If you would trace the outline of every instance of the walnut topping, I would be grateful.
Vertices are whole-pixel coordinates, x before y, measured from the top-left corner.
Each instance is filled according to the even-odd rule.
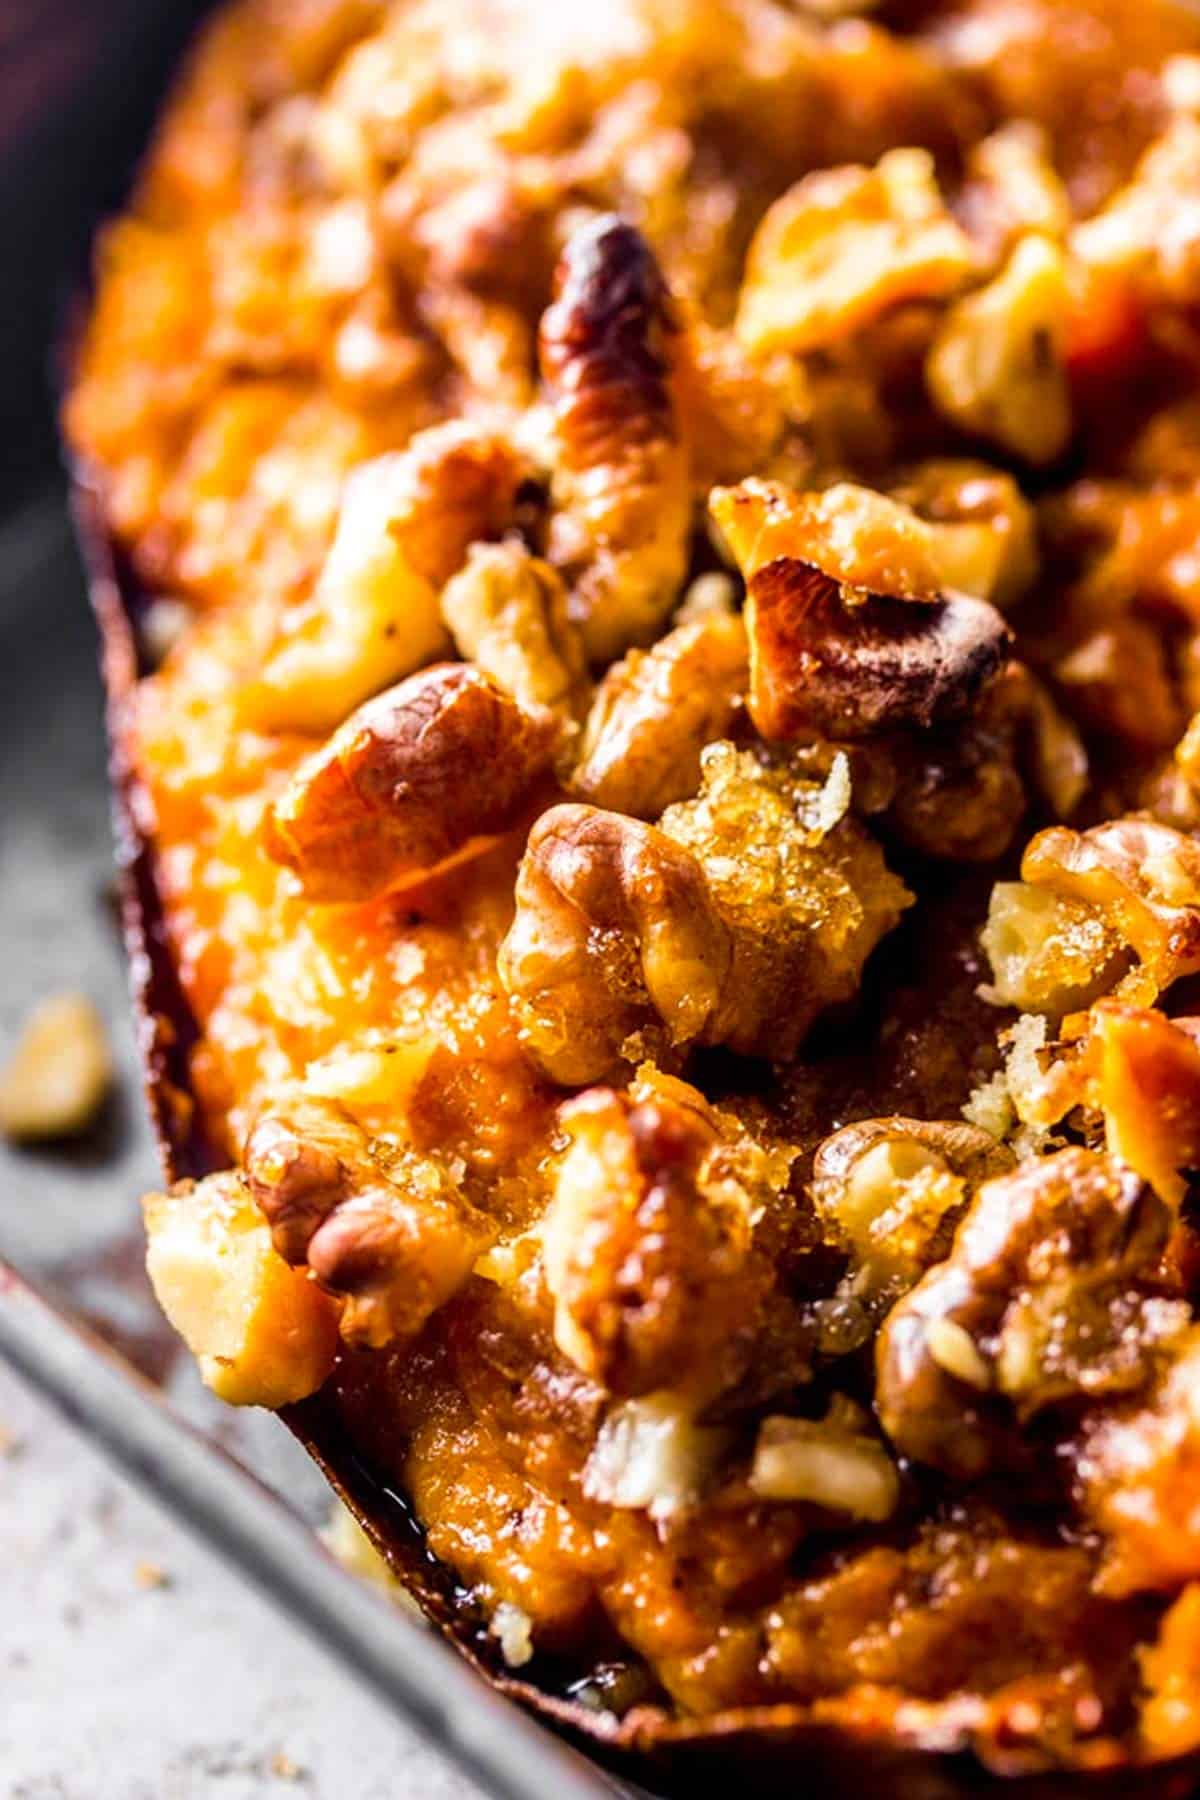
[[[335,537],[309,602],[291,617],[262,671],[243,695],[243,713],[258,726],[318,733],[329,730],[371,694],[446,653],[449,641],[439,606],[439,590],[460,565],[472,541],[494,535],[507,524],[524,466],[508,442],[471,425],[452,423],[419,434],[405,451],[389,454],[357,468],[346,482]]]
[[[241,1176],[228,1171],[145,1198],[143,1205],[148,1241],[147,1270],[161,1307],[197,1358],[205,1383],[230,1404],[278,1407],[302,1399],[322,1385],[333,1364],[337,1343],[336,1312],[328,1296],[280,1256]]]
[[[619,1065],[627,1041],[649,1033],[649,1043],[668,1049],[704,1035],[718,1007],[733,955],[729,934],[715,907],[704,873],[696,858],[652,826],[586,805],[563,805],[544,813],[532,830],[516,885],[517,915],[500,952],[499,974],[513,1001],[525,1043],[547,1074],[566,1084],[603,1078]]]
[[[510,539],[498,544],[477,544],[469,551],[465,567],[449,581],[442,595],[442,613],[461,655],[528,708],[547,707],[572,720],[586,703],[588,684],[581,636],[567,616],[567,596],[560,578],[549,564],[531,554],[518,539]]]
[[[1151,1183],[1163,1198],[1177,1206],[1185,1195],[1184,1171],[1200,1167],[1200,1021],[1191,1018],[1170,1020],[1158,1011],[1107,1000],[1096,1005],[1091,1020],[1089,1052],[1093,1074],[1093,1099],[1104,1115],[1108,1149]]]
[[[85,995],[67,992],[45,1000],[29,1014],[15,1048],[0,1073],[0,1133],[14,1141],[64,1138],[85,1131],[95,1120],[113,1083],[112,1057],[104,1025],[92,1002]]]
[[[819,1421],[779,1416],[766,1417],[759,1428],[749,1480],[752,1490],[763,1499],[806,1503],[857,1519],[879,1523],[892,1516],[901,1492],[897,1469],[885,1446],[863,1429],[843,1425],[832,1407],[829,1419]]]
[[[669,343],[676,327],[671,301],[651,250],[635,227],[612,215],[586,224],[569,240],[557,275],[557,299],[541,320],[540,357],[543,376],[553,400],[557,449],[552,478],[553,520],[549,558],[571,581],[571,615],[579,622],[590,659],[603,663],[633,644],[648,641],[674,605],[685,573],[690,504],[687,469],[668,378]]]
[[[940,410],[963,430],[995,442],[1034,465],[1048,464],[1061,454],[1070,438],[1072,421],[1063,354],[1068,312],[1067,260],[1062,250],[1043,236],[1023,237],[1003,271],[990,284],[951,307],[928,355],[927,374],[931,393]]]
[[[770,207],[751,244],[737,322],[738,334],[754,352],[818,350],[854,334],[889,309],[909,300],[942,300],[957,290],[972,272],[973,256],[968,240],[946,210],[936,185],[932,157],[920,149],[890,150],[873,169],[853,165],[807,175]]]
[[[1068,1398],[1126,1392],[1147,1382],[1164,1347],[1177,1335],[1187,1311],[1156,1296],[1152,1279],[1168,1234],[1168,1211],[1146,1183],[1120,1163],[1081,1149],[1070,1149],[985,1183],[960,1227],[948,1259],[935,1267],[891,1310],[877,1345],[877,1403],[883,1427],[901,1452],[967,1480],[993,1468],[1023,1466],[1030,1453],[1017,1424]],[[946,1357],[946,1321],[965,1332],[995,1381],[985,1392],[961,1353]],[[931,1348],[931,1326],[940,1334]]]
[[[558,736],[554,715],[544,708],[522,707],[470,665],[448,664],[421,673],[361,706],[322,748],[303,763],[264,819],[263,840],[268,853],[297,876],[308,898],[322,902],[363,902],[428,875],[450,858],[484,847],[513,821],[535,778],[549,765]]]
[[[756,1196],[739,1176],[737,1152],[726,1146],[718,1122],[697,1091],[673,1082],[630,1097],[596,1088],[570,1102],[560,1114],[569,1142],[557,1173],[554,1197],[543,1227],[546,1282],[555,1301],[555,1334],[559,1347],[579,1368],[615,1393],[627,1395],[702,1381],[718,1347],[750,1318],[767,1267],[750,1255]]]
[[[750,713],[762,736],[776,740],[819,736],[849,740],[961,716],[970,710],[985,682],[1001,667],[1011,639],[995,607],[964,595],[943,596],[945,563],[942,533],[986,531],[987,527],[928,524],[905,506],[863,489],[840,486],[814,496],[797,495],[777,484],[748,481],[736,490],[717,490],[710,504],[748,582],[746,618],[751,650]]]
[[[1174,828],[1139,819],[1116,819],[1079,833],[1059,826],[1038,834],[1027,847],[1020,871],[1025,882],[1088,903],[1140,961],[1121,984],[1122,996],[1136,1002],[1148,1002],[1178,978],[1200,969],[1200,845]]]
[[[259,1118],[248,1139],[243,1160],[250,1191],[269,1226],[276,1252],[296,1268],[306,1264],[323,1288],[341,1301],[340,1332],[350,1345],[375,1348],[414,1336],[430,1315],[461,1286],[495,1231],[464,1197],[456,1171],[412,1150],[371,1143],[342,1107],[297,1095]]]
[[[598,690],[585,727],[579,762],[569,783],[576,794],[594,804],[645,819],[656,819],[668,806],[693,794],[700,783],[700,754],[707,744],[726,735],[748,680],[747,636],[740,616],[716,612],[679,626],[646,652],[633,650],[609,669]]]

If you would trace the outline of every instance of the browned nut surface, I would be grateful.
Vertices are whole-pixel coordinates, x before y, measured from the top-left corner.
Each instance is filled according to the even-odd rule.
[[[522,707],[469,664],[445,664],[421,673],[360,707],[319,751],[302,764],[264,819],[263,842],[270,855],[296,875],[309,899],[322,902],[363,902],[430,873],[455,854],[482,844],[511,825],[533,782],[549,765],[557,738],[557,722],[548,709]]]
[[[340,1302],[339,1329],[348,1344],[373,1348],[413,1337],[429,1317],[456,1292],[493,1236],[493,1228],[462,1193],[462,1170],[406,1147],[371,1142],[342,1107],[299,1095],[259,1118],[246,1144],[245,1165],[248,1188],[270,1230],[276,1252],[291,1264],[306,1267],[325,1290]]]
[[[551,490],[555,510],[549,556],[570,581],[572,617],[578,619],[590,659],[601,663],[652,637],[673,606],[685,572],[690,503],[687,465],[669,382],[669,344],[677,328],[671,300],[653,254],[637,228],[612,214],[583,225],[568,241],[556,279],[556,299],[542,319],[539,344],[542,373],[553,402],[557,451]]]
[[[1122,985],[1122,995],[1134,1001],[1148,1001],[1180,977],[1200,970],[1200,844],[1174,828],[1141,819],[1116,819],[1079,833],[1059,826],[1038,834],[1025,850],[1021,871],[1024,882],[1090,904],[1140,961]]]
[[[586,805],[562,805],[545,812],[532,830],[516,884],[517,916],[500,952],[499,975],[511,998],[525,1044],[541,1067],[557,1081],[580,1083],[605,1077],[625,1059],[641,1060],[644,1039],[665,1051],[700,1037],[718,1005],[731,960],[731,944],[697,859],[652,826]]]
[[[569,1141],[557,1173],[554,1196],[544,1227],[546,1281],[555,1300],[555,1337],[560,1348],[578,1367],[615,1394],[633,1395],[701,1380],[717,1346],[751,1318],[766,1266],[749,1266],[754,1209],[750,1193],[721,1166],[722,1140],[700,1095],[678,1083],[674,1094],[651,1094],[636,1101],[607,1089],[593,1089],[565,1105],[560,1118]]]
[[[113,1066],[105,1027],[94,1005],[85,995],[67,992],[42,1001],[27,1018],[17,1042],[0,1072],[0,1133],[15,1141],[71,1137],[86,1130],[96,1117],[113,1083]]]
[[[738,615],[717,613],[677,627],[647,652],[633,650],[609,669],[599,687],[585,725],[579,759],[569,786],[581,798],[598,806],[648,820],[656,819],[668,806],[695,793],[700,781],[701,752],[708,743],[726,736],[748,681],[748,654],[744,624]]]
[[[1155,1009],[1131,1006],[1112,999],[1099,1001],[1092,1014],[1089,1049],[1094,1075],[1094,1099],[1104,1116],[1108,1149],[1152,1184],[1157,1192],[1175,1207],[1182,1203],[1186,1190],[1185,1172],[1200,1167],[1200,1021],[1193,1018],[1171,1020]]]
[[[1138,1389],[1152,1377],[1159,1357],[1186,1325],[1187,1308],[1156,1296],[1153,1277],[1168,1234],[1169,1212],[1141,1177],[1115,1160],[1081,1149],[1068,1149],[990,1181],[982,1188],[957,1232],[951,1252],[888,1315],[877,1343],[877,1407],[885,1430],[901,1452],[965,1480],[992,1469],[1025,1467],[1033,1451],[1019,1427],[1046,1408],[1076,1396],[1110,1395]]]

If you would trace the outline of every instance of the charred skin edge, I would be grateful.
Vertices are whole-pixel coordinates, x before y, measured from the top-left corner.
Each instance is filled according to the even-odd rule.
[[[657,1707],[640,1705],[618,1719],[506,1672],[478,1614],[431,1552],[405,1498],[372,1472],[351,1441],[336,1400],[336,1373],[324,1390],[278,1414],[426,1615],[484,1679],[619,1775],[653,1783],[661,1793],[701,1800],[737,1781],[748,1795],[876,1796],[880,1800],[963,1800],[986,1791],[1002,1800],[1188,1800],[1200,1793],[1200,1753],[1156,1763],[1115,1762],[1092,1770],[1051,1765],[1029,1750],[986,1754],[970,1721],[954,1718],[951,1709],[898,1731],[885,1714],[837,1725],[814,1719],[808,1706],[787,1703],[731,1710],[696,1719],[676,1718]],[[222,1164],[189,1089],[188,1056],[199,1035],[171,961],[144,790],[127,748],[124,717],[141,670],[135,629],[141,601],[137,581],[122,561],[106,525],[102,479],[77,458],[70,463],[71,508],[100,641],[122,921],[144,1089],[165,1178],[201,1177]]]

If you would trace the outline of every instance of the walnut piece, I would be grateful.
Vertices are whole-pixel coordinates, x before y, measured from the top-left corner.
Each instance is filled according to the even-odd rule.
[[[739,615],[713,613],[695,622],[678,626],[647,651],[632,650],[609,669],[599,687],[585,726],[579,759],[569,786],[580,798],[598,806],[648,820],[656,819],[668,806],[695,793],[699,784],[701,752],[708,743],[726,736],[748,681],[748,656],[745,628]]]
[[[674,605],[685,574],[690,511],[687,463],[669,383],[668,359],[677,321],[654,255],[636,228],[612,214],[583,225],[568,241],[556,278],[556,299],[542,319],[539,344],[542,374],[553,403],[556,445],[551,495],[555,509],[548,555],[571,583],[571,615],[580,625],[589,659],[602,664],[634,644],[650,641]]]
[[[994,1468],[1021,1469],[1032,1453],[1019,1427],[1039,1411],[1067,1399],[1124,1393],[1150,1380],[1159,1354],[1186,1322],[1186,1309],[1156,1294],[1153,1279],[1168,1233],[1169,1211],[1139,1176],[1113,1159],[1074,1147],[985,1183],[956,1234],[949,1257],[930,1271],[888,1314],[877,1343],[877,1409],[887,1434],[904,1454],[968,1481]],[[990,1374],[989,1389],[961,1376],[968,1363],[929,1338],[947,1322],[966,1332]]]
[[[1071,406],[1063,360],[1069,305],[1066,256],[1060,247],[1041,235],[1022,238],[1004,269],[988,285],[951,306],[929,352],[926,372],[931,395],[942,414],[967,433],[992,441],[1036,467],[1052,462],[1064,451],[1072,432]]]
[[[701,1038],[717,1009],[731,963],[732,947],[698,861],[653,826],[586,805],[561,805],[543,814],[532,830],[516,884],[517,915],[499,953],[499,975],[513,1002],[525,1045],[549,1076],[568,1085],[600,1079],[619,1068],[627,1041],[647,1037],[635,1060],[651,1045],[663,1050]]]
[[[1021,866],[1022,881],[1084,902],[1098,911],[1108,927],[1137,955],[1138,963],[1121,982],[1120,995],[1136,1003],[1148,1003],[1180,977],[1200,970],[1200,844],[1173,828],[1140,818],[1114,819],[1079,833],[1060,826],[1038,833],[1027,846]]]
[[[105,1027],[94,1005],[84,994],[65,992],[43,1001],[28,1016],[14,1049],[0,1073],[0,1134],[14,1141],[58,1139],[78,1135],[92,1125],[113,1083],[113,1065]]]
[[[568,618],[566,591],[557,572],[513,537],[497,544],[475,544],[469,552],[465,566],[446,584],[441,601],[442,614],[460,654],[527,708],[547,707],[569,720],[576,717],[586,703],[588,684],[582,641],[577,627]]]
[[[959,289],[972,272],[973,256],[969,241],[947,211],[937,188],[932,156],[920,149],[889,150],[874,169],[853,165],[808,174],[769,208],[750,245],[736,328],[743,342],[754,352],[821,350],[862,330],[888,310],[908,301],[941,301]]]
[[[1093,1073],[1091,1096],[1104,1115],[1107,1149],[1152,1184],[1159,1195],[1176,1207],[1182,1203],[1186,1190],[1185,1171],[1200,1167],[1200,1019],[1169,1019],[1159,1011],[1105,999],[1095,1007],[1090,1018],[1088,1051]]]
[[[513,822],[534,781],[550,763],[558,737],[558,723],[550,710],[521,706],[469,664],[446,664],[424,671],[360,706],[322,748],[301,764],[263,820],[263,844],[272,858],[295,873],[308,899],[320,902],[362,902],[428,876],[449,860],[484,848]]]
[[[817,737],[850,740],[961,717],[971,710],[984,683],[1000,669],[1010,642],[1009,630],[994,606],[964,594],[944,595],[944,534],[987,532],[982,525],[932,525],[898,502],[845,484],[816,495],[799,495],[779,484],[752,480],[712,495],[711,509],[747,580],[746,622],[750,641],[750,713],[757,729],[768,741]]]
[[[148,1240],[147,1269],[160,1306],[197,1359],[204,1382],[226,1403],[277,1408],[304,1398],[320,1386],[332,1368],[338,1341],[336,1307],[306,1273],[291,1268],[272,1245],[269,1231],[241,1175],[227,1171],[144,1198],[143,1208]]]
[[[740,1180],[711,1111],[696,1090],[675,1083],[632,1096],[594,1088],[568,1103],[559,1115],[569,1143],[557,1170],[553,1198],[543,1226],[545,1277],[555,1303],[555,1339],[570,1361],[614,1394],[637,1395],[702,1379],[719,1345],[754,1318],[756,1297],[768,1271],[750,1256],[756,1199]]]
[[[439,590],[461,564],[472,541],[496,535],[508,524],[524,465],[507,441],[470,424],[456,422],[420,432],[403,452],[390,453],[356,469],[346,482],[334,539],[310,600],[293,614],[261,672],[242,695],[243,716],[260,728],[320,733],[331,730],[368,696],[444,655],[450,645],[439,605]]]
[[[371,1141],[342,1107],[297,1094],[260,1116],[245,1145],[244,1166],[249,1190],[270,1230],[274,1250],[292,1266],[306,1267],[328,1293],[340,1300],[340,1334],[351,1346],[375,1348],[415,1336],[427,1320],[466,1280],[475,1261],[493,1239],[495,1229],[466,1199],[454,1169],[408,1148]]]

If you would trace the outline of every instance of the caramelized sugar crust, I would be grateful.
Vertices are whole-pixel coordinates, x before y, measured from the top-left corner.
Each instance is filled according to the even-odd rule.
[[[131,208],[101,238],[96,301],[65,423],[147,596],[146,648],[177,629],[122,719],[182,985],[199,1027],[191,1084],[228,1169],[147,1205],[155,1284],[218,1392],[277,1406],[326,1385],[364,1455],[410,1496],[429,1543],[511,1662],[588,1678],[595,1705],[653,1703],[686,1717],[786,1700],[830,1721],[941,1719],[992,1755],[1094,1765],[1200,1745],[1200,1424],[1192,1172],[1200,1163],[1200,508],[1200,23],[1171,0],[945,0],[871,7],[713,0],[238,0],[203,34],[163,120]]]

